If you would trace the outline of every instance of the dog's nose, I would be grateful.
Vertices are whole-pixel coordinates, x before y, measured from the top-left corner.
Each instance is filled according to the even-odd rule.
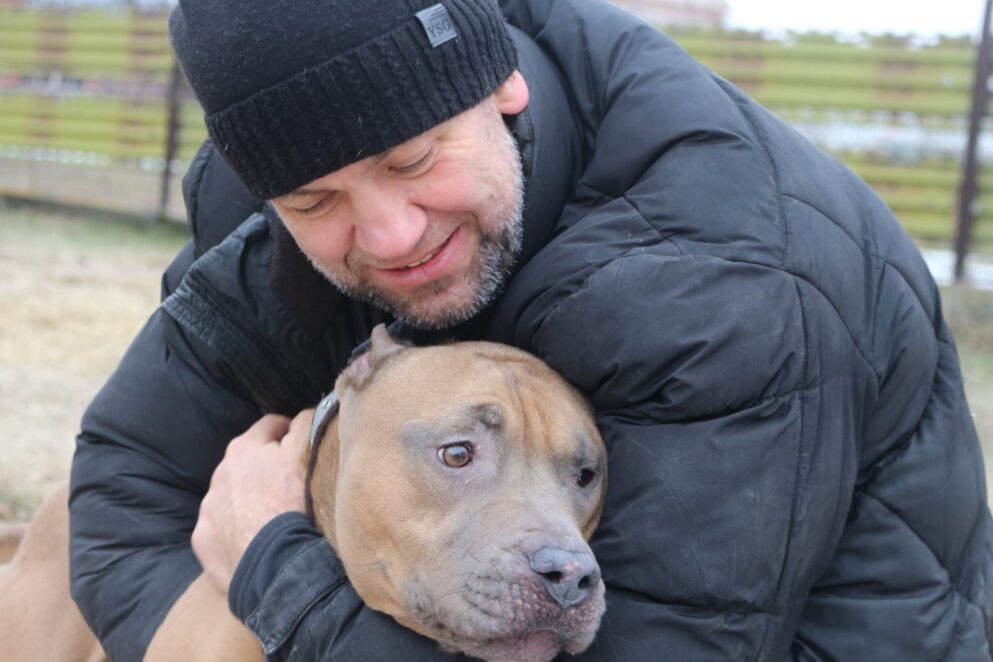
[[[591,553],[586,551],[577,552],[553,547],[544,547],[528,556],[530,568],[539,576],[549,595],[564,608],[574,607],[586,601],[593,593],[600,581],[601,576],[599,567]]]

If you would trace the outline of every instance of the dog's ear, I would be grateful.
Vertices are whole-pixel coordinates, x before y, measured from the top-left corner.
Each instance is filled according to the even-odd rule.
[[[374,328],[370,336],[371,346],[369,353],[374,364],[379,364],[388,357],[411,346],[409,343],[401,342],[394,339],[390,334],[386,326],[381,323]]]
[[[341,376],[343,383],[339,384],[339,394],[342,387],[361,389],[368,383],[372,376],[389,358],[412,346],[404,342],[397,341],[391,336],[385,325],[379,324],[373,330],[370,337],[370,346],[368,350],[354,358]]]

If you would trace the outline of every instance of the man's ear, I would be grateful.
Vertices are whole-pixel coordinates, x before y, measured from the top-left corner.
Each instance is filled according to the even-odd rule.
[[[525,109],[529,101],[529,92],[527,84],[519,70],[515,70],[494,92],[494,98],[497,108],[502,115],[517,115]]]

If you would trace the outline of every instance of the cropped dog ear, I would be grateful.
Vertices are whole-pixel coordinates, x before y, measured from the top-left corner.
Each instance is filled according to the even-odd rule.
[[[391,336],[386,326],[381,323],[376,326],[373,330],[370,337],[371,343],[371,348],[369,353],[374,364],[380,363],[386,358],[411,346],[409,343],[398,341]]]
[[[361,389],[369,382],[373,374],[390,358],[400,352],[412,346],[405,342],[395,340],[391,335],[384,324],[379,324],[373,330],[370,337],[370,345],[368,350],[354,358],[340,378],[343,382],[339,384],[339,394],[344,387]]]

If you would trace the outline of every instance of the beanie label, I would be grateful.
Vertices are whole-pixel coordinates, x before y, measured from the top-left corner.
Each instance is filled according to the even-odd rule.
[[[416,13],[416,16],[420,21],[433,48],[456,38],[457,34],[446,7],[439,3]]]

